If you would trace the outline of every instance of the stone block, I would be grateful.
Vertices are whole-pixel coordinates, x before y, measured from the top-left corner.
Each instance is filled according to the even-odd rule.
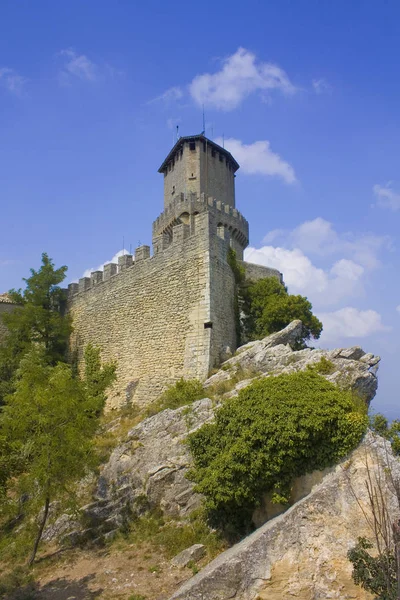
[[[117,274],[118,268],[117,264],[113,263],[108,263],[104,265],[103,280],[105,281],[109,280],[112,276]]]
[[[175,566],[181,567],[185,567],[191,562],[196,562],[203,558],[206,552],[205,546],[202,544],[195,544],[190,547],[184,550],[174,557],[171,562]]]
[[[77,283],[72,283],[68,285],[68,295],[71,296],[72,296],[78,293],[79,291],[79,284]]]
[[[136,248],[135,253],[135,262],[137,262],[150,258],[150,247],[147,245],[143,245]]]
[[[95,271],[91,273],[91,279],[92,285],[95,285],[101,283],[103,280],[103,272],[99,270],[100,271]]]
[[[79,292],[82,292],[87,290],[90,289],[91,285],[91,278],[89,277],[79,278]]]
[[[129,254],[125,254],[125,255],[119,257],[118,260],[118,267],[119,271],[121,271],[133,265],[133,256]]]

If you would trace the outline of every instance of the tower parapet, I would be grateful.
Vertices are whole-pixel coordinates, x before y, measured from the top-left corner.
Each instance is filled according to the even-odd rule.
[[[177,225],[182,224],[188,227],[188,234],[192,232],[194,227],[194,217],[198,214],[209,212],[215,217],[217,229],[216,232],[221,238],[221,228],[225,228],[227,236],[230,238],[231,245],[236,251],[239,259],[243,258],[243,251],[247,246],[249,242],[249,229],[248,222],[238,210],[230,205],[222,202],[211,197],[206,197],[204,193],[197,196],[194,192],[186,196],[182,193],[177,196],[153,223],[153,246],[155,252],[166,248],[172,241],[173,237],[172,232]]]

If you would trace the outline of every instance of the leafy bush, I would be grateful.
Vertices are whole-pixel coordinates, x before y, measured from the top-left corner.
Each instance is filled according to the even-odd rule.
[[[372,430],[386,439],[390,441],[394,454],[398,456],[400,455],[400,420],[393,420],[389,426],[388,420],[383,415],[378,413],[370,417],[370,426]]]
[[[327,357],[322,356],[320,360],[317,362],[311,365],[311,364],[307,366],[307,368],[316,372],[322,375],[328,375],[334,372],[335,371],[335,367],[334,363],[326,358]]]
[[[347,555],[353,566],[353,570],[352,577],[355,583],[375,595],[375,600],[397,600],[398,596],[397,591],[397,577],[396,558],[393,551],[386,551],[375,556],[369,553],[369,550],[373,549],[373,544],[365,538],[359,538],[356,546],[349,551]]]
[[[311,338],[318,339],[322,331],[322,324],[312,312],[312,306],[305,296],[288,294],[286,287],[275,278],[271,277],[247,282],[241,285],[242,307],[243,318],[242,323],[244,337],[248,340],[261,339],[266,336],[281,330],[295,319],[300,319],[303,324],[303,333],[297,347],[304,347],[306,342]]]
[[[252,512],[265,492],[272,491],[274,501],[287,503],[290,493],[290,488],[293,478],[333,464],[350,451],[358,444],[368,425],[366,411],[361,411],[353,399],[351,392],[342,391],[313,371],[307,371],[261,379],[241,391],[237,397],[226,400],[216,414],[215,422],[206,424],[190,435],[188,441],[195,464],[188,476],[197,484],[195,490],[205,495],[205,506],[213,522],[233,525],[235,530],[242,530],[250,525]]]
[[[194,379],[192,380],[186,380],[182,378],[171,386],[159,397],[157,401],[151,404],[146,411],[147,416],[152,416],[166,409],[176,409],[194,402],[205,397],[204,389],[200,381]]]

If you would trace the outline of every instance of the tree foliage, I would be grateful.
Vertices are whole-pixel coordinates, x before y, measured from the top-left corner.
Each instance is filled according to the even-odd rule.
[[[0,405],[6,395],[13,391],[15,374],[24,355],[34,346],[40,346],[43,350],[43,358],[49,365],[54,365],[59,361],[65,360],[65,355],[69,336],[71,332],[71,319],[65,312],[65,291],[58,286],[65,278],[67,267],[63,266],[57,269],[51,260],[45,252],[42,256],[42,265],[38,271],[31,269],[31,277],[24,279],[26,285],[24,290],[10,290],[10,299],[18,306],[11,312],[3,315],[3,321],[9,330],[4,344],[0,348]]]
[[[249,340],[260,339],[282,329],[295,319],[300,319],[303,324],[303,335],[301,341],[303,346],[310,338],[318,339],[322,331],[322,324],[312,312],[312,306],[305,296],[288,294],[287,288],[274,277],[271,277],[245,283],[241,286],[243,319],[242,324],[245,337]]]
[[[85,349],[86,367],[85,378],[81,380],[74,375],[70,366],[60,362],[53,366],[49,364],[45,349],[38,347],[28,352],[21,360],[17,375],[15,392],[6,397],[0,421],[0,435],[7,443],[9,451],[18,466],[19,478],[8,478],[8,485],[14,498],[28,497],[24,510],[34,514],[42,507],[43,513],[39,525],[31,561],[33,562],[46,520],[50,503],[58,494],[67,492],[70,484],[83,476],[95,459],[93,450],[92,439],[98,425],[98,417],[105,400],[105,391],[115,377],[115,365],[100,366],[98,350],[92,347]]]
[[[359,585],[371,593],[376,595],[374,600],[397,600],[397,564],[394,551],[386,550],[374,556],[370,554],[369,550],[373,549],[373,544],[365,538],[358,538],[356,546],[349,551],[347,555],[353,566],[353,571],[352,576],[356,585]]]
[[[238,396],[227,400],[216,413],[215,422],[206,424],[189,436],[189,444],[195,465],[188,476],[196,483],[196,490],[205,495],[205,505],[214,521],[220,523],[235,523],[238,528],[248,526],[254,509],[266,491],[272,492],[274,501],[285,503],[288,499],[293,478],[335,463],[357,445],[366,429],[368,422],[365,412],[360,412],[360,403],[355,402],[350,392],[342,391],[315,372],[307,371],[261,379],[241,391]]]
[[[390,441],[392,448],[393,452],[398,456],[400,455],[400,420],[397,419],[392,421],[390,424],[384,415],[378,413],[371,416],[370,421],[370,426],[372,430],[386,439]]]

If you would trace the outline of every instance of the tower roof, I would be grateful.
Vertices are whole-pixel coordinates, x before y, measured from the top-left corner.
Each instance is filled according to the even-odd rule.
[[[163,172],[170,161],[181,148],[185,142],[198,141],[196,140],[202,141],[226,157],[226,159],[230,161],[234,172],[235,172],[241,167],[234,158],[231,153],[203,135],[204,134],[196,134],[198,135],[186,136],[180,137],[167,156],[158,170],[159,174]]]

